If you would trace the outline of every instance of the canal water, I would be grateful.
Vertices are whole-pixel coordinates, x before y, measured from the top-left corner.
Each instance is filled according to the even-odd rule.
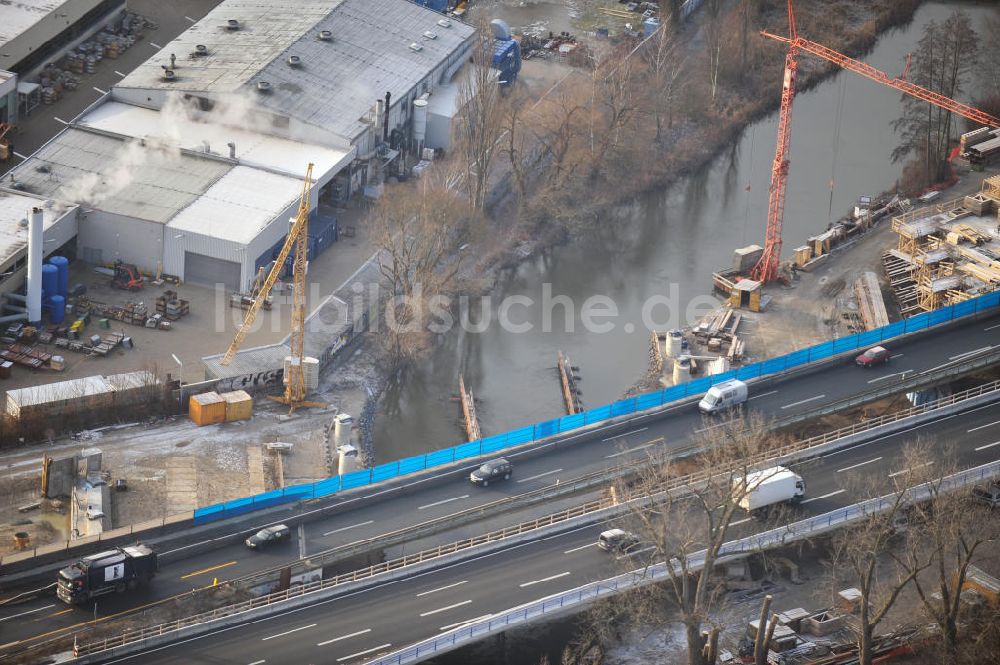
[[[459,403],[454,400],[460,371],[476,396],[482,429],[486,436],[564,414],[555,365],[559,349],[568,354],[581,371],[584,403],[588,408],[616,400],[641,377],[647,366],[649,329],[643,324],[643,308],[655,297],[665,301],[648,312],[660,330],[668,323],[688,324],[684,310],[692,298],[709,293],[711,272],[730,263],[734,247],[763,242],[770,171],[778,117],[774,114],[748,127],[739,140],[698,173],[613,211],[596,232],[531,260],[504,277],[491,299],[495,322],[499,303],[507,296],[526,296],[536,305],[510,309],[512,321],[533,324],[531,332],[510,332],[495,323],[481,334],[455,329],[444,336],[429,359],[388,392],[376,428],[375,444],[378,463],[464,442]],[[791,166],[784,222],[785,254],[847,211],[861,195],[872,195],[893,187],[901,169],[890,157],[897,140],[890,124],[901,112],[900,93],[850,73],[842,73],[795,97],[791,148]],[[929,20],[943,21],[957,6],[969,13],[975,26],[992,8],[989,3],[930,2],[921,6],[910,25],[885,33],[865,61],[889,73],[900,73]],[[586,299],[597,294],[611,297],[619,310],[611,332],[588,332],[581,323],[580,308]],[[564,308],[552,307],[552,332],[542,331],[545,289],[554,296],[567,295],[575,304],[572,329],[564,323]],[[533,15],[520,10],[507,18],[516,27]],[[780,82],[775,80],[772,92],[777,98]],[[555,3],[543,3],[549,16]]]

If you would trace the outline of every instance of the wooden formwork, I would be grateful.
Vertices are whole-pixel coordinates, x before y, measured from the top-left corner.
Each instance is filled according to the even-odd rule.
[[[981,192],[982,194],[1000,202],[1000,175],[994,175],[994,176],[984,179],[982,183]]]

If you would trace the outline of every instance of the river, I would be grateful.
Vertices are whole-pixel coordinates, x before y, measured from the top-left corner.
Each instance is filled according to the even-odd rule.
[[[597,232],[528,261],[504,277],[492,298],[494,311],[504,296],[525,296],[537,302],[534,307],[511,310],[511,319],[534,324],[531,332],[513,333],[493,324],[481,334],[455,329],[443,336],[430,358],[385,396],[376,427],[375,448],[379,463],[465,441],[458,402],[454,401],[460,371],[476,396],[484,436],[565,414],[555,367],[558,350],[564,351],[581,370],[584,404],[589,408],[618,399],[647,368],[649,330],[643,325],[642,310],[649,298],[677,293],[675,301],[683,305],[710,290],[711,272],[730,263],[734,247],[763,242],[769,180],[777,127],[776,113],[746,128],[740,140],[694,175],[615,210]],[[784,222],[784,255],[846,212],[861,195],[874,195],[893,186],[902,168],[890,160],[897,139],[889,124],[901,113],[900,93],[850,73],[842,73],[795,97],[790,161],[791,165]],[[971,14],[974,26],[992,8],[982,4],[930,1],[920,7],[910,25],[884,33],[865,61],[889,73],[903,72],[906,54],[914,50],[927,22],[944,19],[957,6]],[[619,314],[610,333],[587,332],[580,323],[581,303],[598,293],[614,300]],[[541,331],[543,286],[550,283],[552,294],[569,296],[577,307],[573,332],[566,331],[562,308],[554,307],[552,332]],[[507,17],[515,27],[532,16],[520,8]],[[653,311],[660,330],[668,319],[666,305]],[[556,3],[541,3],[549,17]],[[779,95],[778,80],[772,94]]]

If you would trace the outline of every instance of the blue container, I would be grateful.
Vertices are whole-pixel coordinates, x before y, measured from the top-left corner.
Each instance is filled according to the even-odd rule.
[[[643,21],[643,28],[644,36],[648,37],[654,33],[659,26],[659,21],[653,18],[649,18]]]
[[[520,46],[518,42],[514,40],[495,40],[492,66],[500,72],[500,78],[503,85],[510,85],[515,81],[521,68],[521,57]]]
[[[54,265],[45,263],[42,267],[42,278],[43,300],[59,294],[58,285],[58,268]]]
[[[66,309],[65,302],[65,297],[61,295],[55,295],[51,297],[51,323],[57,325],[63,323],[65,316]]]
[[[417,4],[432,10],[443,13],[447,8],[448,0],[413,0]]]
[[[49,259],[49,263],[56,266],[58,270],[58,293],[64,297],[68,297],[69,283],[69,259],[63,256],[55,256]]]

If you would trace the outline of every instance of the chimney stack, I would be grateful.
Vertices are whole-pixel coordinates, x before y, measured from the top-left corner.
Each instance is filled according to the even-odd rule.
[[[28,321],[32,324],[40,323],[42,316],[42,280],[41,276],[43,257],[43,209],[34,206],[29,219],[28,236],[28,254],[27,285],[26,289]]]

